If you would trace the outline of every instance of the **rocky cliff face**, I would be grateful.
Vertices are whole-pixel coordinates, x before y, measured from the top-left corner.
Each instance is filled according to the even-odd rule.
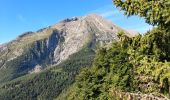
[[[27,32],[19,36],[17,39],[10,42],[6,44],[0,46],[0,77],[0,83],[6,81],[10,80],[25,74],[32,72],[36,72],[37,66],[39,71],[46,67],[47,66],[55,64],[58,64],[64,60],[66,60],[69,56],[70,55],[77,52],[83,48],[88,46],[89,48],[93,48],[94,50],[97,45],[103,45],[109,43],[113,41],[118,41],[117,33],[120,31],[124,31],[128,36],[134,36],[134,34],[131,35],[128,31],[122,29],[115,25],[111,22],[104,19],[100,16],[93,14],[81,17],[76,17],[68,19],[66,19],[52,26],[42,29],[41,29],[36,32]]]
[[[92,42],[91,43],[91,47],[92,46],[97,42],[110,42],[114,40],[118,40],[116,34],[119,30],[118,28],[111,23],[107,21],[105,21],[102,17],[95,15],[88,15],[90,16],[71,18],[72,19],[67,19],[56,25],[52,26],[52,28],[57,29],[60,31],[61,38],[63,39],[63,43],[57,47],[54,53],[55,62],[60,62],[65,59],[71,54],[76,52],[79,50],[88,43]]]

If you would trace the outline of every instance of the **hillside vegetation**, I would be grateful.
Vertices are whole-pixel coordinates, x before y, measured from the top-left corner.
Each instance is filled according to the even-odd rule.
[[[153,30],[149,31],[143,35],[139,35],[133,38],[128,37],[122,32],[119,33],[120,42],[115,43],[114,42],[110,48],[103,48],[99,49],[94,60],[93,65],[90,69],[85,68],[81,73],[77,76],[76,81],[73,86],[60,96],[60,100],[105,100],[116,100],[129,99],[135,100],[136,96],[135,93],[141,93],[137,95],[142,99],[143,98],[147,100],[147,98],[155,99],[158,98],[158,99],[162,98],[163,99],[170,98],[170,11],[169,4],[170,4],[169,0],[163,0],[165,1],[159,0],[155,1],[143,0],[114,0],[115,5],[125,11],[125,14],[129,16],[134,15],[138,15],[145,18],[146,22],[157,26]],[[146,98],[140,97],[145,95],[143,94],[147,94]],[[129,95],[123,95],[123,93],[129,93]],[[148,95],[152,93],[152,96]]]
[[[128,36],[133,36],[136,34],[131,34],[126,30],[119,27],[115,25],[110,21],[106,20],[102,17],[98,15],[94,14],[89,14],[89,15],[71,18],[68,18],[53,25],[35,32],[27,32],[19,36],[14,40],[8,43],[4,44],[0,46],[0,84],[10,81],[27,74],[34,73],[34,72],[37,67],[41,70],[47,68],[52,65],[58,64],[65,60],[71,55],[79,51],[83,48],[89,43],[90,47],[91,48],[95,49],[96,46],[100,46],[103,45],[108,44],[113,41],[118,41],[117,33],[120,31],[124,31]]]
[[[156,26],[155,28],[147,32],[143,35],[138,35],[134,37],[128,37],[127,32],[113,27],[114,25],[107,21],[103,21],[104,24],[100,25],[103,19],[94,15],[89,16],[76,19],[67,20],[52,27],[58,27],[62,32],[52,32],[54,35],[54,41],[51,41],[50,45],[46,47],[50,39],[44,40],[44,36],[39,42],[33,43],[26,53],[8,62],[10,66],[11,73],[8,73],[9,76],[4,76],[2,80],[0,79],[0,100],[54,100],[52,99],[61,100],[135,100],[140,98],[145,100],[156,99],[160,99],[165,100],[170,99],[170,6],[170,0],[113,0],[114,4],[122,10],[128,16],[137,15],[145,19],[148,24]],[[68,53],[69,58],[54,66],[48,67],[50,63],[55,57],[50,57],[56,53],[56,58],[60,55],[59,59],[62,58],[65,53]],[[25,75],[24,73],[28,72],[38,64],[44,65],[44,70],[37,73],[30,73]],[[96,51],[96,47],[100,44],[111,43],[109,42],[114,41],[111,45],[98,48]],[[77,30],[77,25],[80,23],[86,23],[86,26],[82,26],[83,31]],[[55,50],[57,41],[63,43],[60,48],[57,53]],[[74,26],[72,30],[69,30],[71,34],[69,34],[68,38],[64,38],[65,34],[72,25]],[[27,65],[31,62],[37,60],[37,61],[30,69]],[[60,33],[63,38],[57,39],[56,37]],[[2,71],[1,76],[9,70]],[[0,55],[4,60],[6,60],[1,52]],[[77,34],[72,35],[76,29]],[[50,48],[52,44],[54,44],[54,48]],[[27,58],[27,63],[21,63],[26,60]],[[6,69],[2,63],[2,68]],[[84,31],[87,33],[85,38]],[[4,79],[6,82],[1,83]],[[67,48],[64,47],[68,44]],[[63,53],[60,52],[64,49]],[[14,74],[11,72],[17,72]],[[108,27],[103,27],[104,25]],[[81,38],[78,36],[81,35]],[[82,19],[86,18],[86,20]]]
[[[39,99],[42,100],[51,100],[55,97],[59,95],[62,90],[70,86],[74,81],[75,75],[80,72],[79,71],[81,68],[90,66],[94,56],[94,51],[90,49],[82,49],[82,50],[70,56],[67,60],[56,66],[49,68],[42,72],[24,76],[14,80],[6,83],[5,85],[1,85],[0,88],[0,99],[3,100],[24,100],[22,99],[35,100]]]

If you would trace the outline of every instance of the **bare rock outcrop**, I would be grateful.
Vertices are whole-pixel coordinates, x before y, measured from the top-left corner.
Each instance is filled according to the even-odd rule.
[[[85,47],[95,49],[96,45],[105,45],[112,42],[113,41],[118,41],[118,35],[117,37],[118,32],[123,31],[125,32],[127,36],[131,36],[129,32],[115,25],[110,21],[106,20],[100,16],[99,16],[95,14],[90,14],[90,15],[79,17],[75,17],[66,19],[54,25],[41,29],[36,32],[27,32],[21,35],[16,39],[6,44],[2,45],[0,45],[0,72],[6,70],[12,69],[14,70],[10,70],[11,75],[17,77],[21,75],[26,74],[35,69],[37,69],[36,66],[38,65],[42,67],[41,70],[47,66],[42,66],[45,65],[51,65],[58,64],[63,61],[67,59],[70,55],[79,51]],[[6,79],[11,76],[0,77],[0,82],[1,82],[5,79]]]

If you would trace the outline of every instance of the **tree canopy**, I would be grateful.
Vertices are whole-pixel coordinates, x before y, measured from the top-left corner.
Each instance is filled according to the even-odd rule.
[[[168,28],[170,27],[170,0],[113,0],[114,4],[122,10],[125,11],[125,15],[129,16],[134,15],[139,15],[141,17],[145,18],[146,22],[152,25],[155,25]]]
[[[113,43],[111,47],[107,48],[100,48],[96,54],[93,65],[90,69],[85,69],[77,76],[76,81],[71,90],[67,91],[65,98],[72,100],[112,100],[113,98],[117,100],[127,99],[129,97],[123,97],[117,91],[122,91],[128,93],[134,92],[139,92],[143,94],[149,94],[151,93],[158,97],[165,96],[170,98],[170,39],[170,0],[113,0],[113,3],[119,8],[124,11],[125,15],[129,16],[136,15],[143,17],[147,23],[157,26],[150,31],[146,32],[143,36],[140,34],[134,37],[130,38],[121,32],[117,34],[120,39],[120,41],[116,43]]]

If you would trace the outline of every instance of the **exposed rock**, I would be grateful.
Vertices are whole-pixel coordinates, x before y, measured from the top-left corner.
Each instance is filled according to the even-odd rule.
[[[137,35],[138,34],[140,33],[134,30],[125,30],[128,31],[126,32],[130,34],[128,35],[133,37]]]
[[[37,73],[41,72],[42,68],[40,65],[36,65],[32,71],[30,71],[31,75],[33,73]]]
[[[122,29],[115,25],[110,21],[108,21],[103,18],[102,17],[95,14],[91,14],[86,16],[80,17],[75,17],[68,19],[67,19],[52,26],[38,30],[37,32],[27,32],[21,35],[17,39],[10,42],[2,46],[0,46],[0,60],[3,59],[3,64],[0,64],[5,68],[14,69],[16,73],[12,72],[15,77],[19,77],[16,75],[22,75],[19,73],[24,73],[26,74],[31,71],[37,69],[36,66],[40,64],[43,68],[46,66],[42,66],[43,65],[51,65],[58,64],[63,61],[67,59],[70,55],[77,52],[86,46],[95,49],[96,45],[97,44],[104,45],[112,42],[113,41],[118,41],[117,33],[120,31],[124,31],[129,37],[129,33],[126,30]],[[2,79],[0,77],[0,82],[3,81],[3,76]],[[6,70],[1,68],[0,71],[1,73],[1,70]]]
[[[61,23],[55,24],[57,25],[52,26],[52,28],[60,30],[60,37],[63,37],[65,41],[55,49],[54,56],[54,62],[60,62],[68,58],[68,56],[76,52],[82,48],[90,39],[91,42],[92,40],[94,44],[97,42],[102,45],[109,43],[113,41],[117,41],[118,39],[117,34],[119,31],[123,31],[127,33],[127,32],[115,25],[110,21],[108,21],[102,18],[102,17],[95,14],[90,14],[90,15],[82,17],[77,18],[77,17],[71,19],[67,19],[63,22]],[[64,22],[64,26],[63,25]]]
[[[0,52],[3,51],[7,50],[7,46],[5,45],[0,45]]]

